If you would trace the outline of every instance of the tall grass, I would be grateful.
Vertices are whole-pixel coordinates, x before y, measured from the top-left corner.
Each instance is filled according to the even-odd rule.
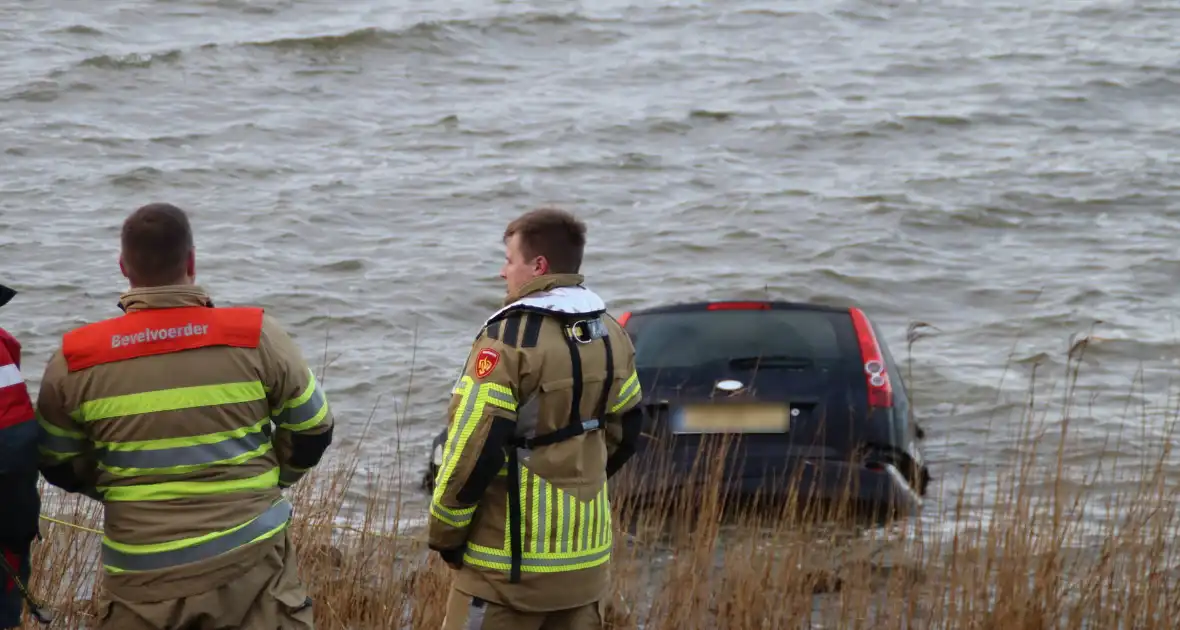
[[[623,493],[636,474],[657,475],[661,472],[631,466],[619,475],[614,514],[616,544],[608,627],[621,629],[758,628],[1176,628],[1180,623],[1180,592],[1177,585],[1177,483],[1170,473],[1172,425],[1154,453],[1140,453],[1141,471],[1130,481],[1110,477],[1114,461],[1100,461],[1088,472],[1067,464],[1080,360],[1077,346],[1068,355],[1063,398],[1050,404],[1032,395],[1009,425],[1020,428],[1019,440],[1004,461],[987,463],[999,473],[983,477],[964,476],[956,489],[932,487],[933,496],[952,500],[927,504],[923,518],[890,518],[881,526],[864,523],[846,502],[812,503],[797,485],[784,479],[785,495],[739,503],[727,492],[719,460],[733,440],[721,437],[704,447],[692,473],[643,505]],[[327,630],[373,628],[439,628],[451,573],[424,548],[421,532],[397,530],[397,522],[423,515],[406,513],[404,501],[427,453],[365,455],[358,446],[321,465],[290,494],[297,508],[291,530],[300,554],[300,570],[316,601],[317,627]],[[36,547],[33,590],[61,612],[57,628],[86,628],[93,608],[87,602],[99,568],[96,563],[99,535],[49,522],[44,542]],[[100,509],[87,499],[48,499],[45,511],[56,519],[99,528]],[[1097,498],[1096,479],[1120,490],[1113,498]]]

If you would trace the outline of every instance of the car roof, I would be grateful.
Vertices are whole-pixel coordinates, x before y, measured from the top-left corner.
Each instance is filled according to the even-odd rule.
[[[735,299],[731,300],[711,300],[671,303],[664,305],[632,310],[631,315],[660,314],[699,311],[707,310],[710,305],[719,304],[751,304],[766,305],[771,310],[806,310],[835,313],[847,313],[849,308],[817,303],[807,303],[778,300],[766,300]]]

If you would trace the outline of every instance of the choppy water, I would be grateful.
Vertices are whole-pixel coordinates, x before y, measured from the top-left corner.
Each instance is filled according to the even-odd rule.
[[[1018,402],[1031,368],[1008,361],[1047,354],[1045,373],[1060,377],[1068,338],[1101,319],[1085,371],[1071,464],[1093,463],[1115,448],[1105,438],[1124,427],[1136,429],[1119,452],[1134,456],[1158,441],[1165,425],[1157,413],[1142,432],[1143,400],[1127,398],[1142,362],[1146,402],[1162,406],[1176,361],[1175,287],[1180,275],[1180,182],[1174,149],[1180,141],[1180,6],[1170,2],[835,1],[595,2],[116,0],[99,3],[33,0],[0,6],[0,279],[23,292],[3,313],[3,323],[27,344],[27,370],[32,386],[62,331],[111,314],[123,284],[116,265],[118,222],[138,204],[165,199],[191,210],[198,232],[199,278],[220,301],[260,303],[291,328],[314,365],[333,358],[326,385],[346,437],[375,409],[380,441],[366,446],[376,456],[399,440],[411,478],[440,425],[448,386],[478,323],[501,299],[499,232],[513,215],[541,202],[558,202],[581,213],[592,226],[586,270],[592,285],[618,310],[678,300],[753,295],[859,303],[883,324],[895,353],[904,361],[906,324],[920,319],[942,331],[914,347],[915,396],[936,474],[955,492],[964,469],[1013,452],[1000,380]]]

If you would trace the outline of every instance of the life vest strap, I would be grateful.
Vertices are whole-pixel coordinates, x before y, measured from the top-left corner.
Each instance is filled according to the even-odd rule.
[[[507,448],[509,506],[509,530],[511,561],[509,583],[519,583],[522,561],[521,522],[523,518],[519,495],[520,481],[520,470],[517,449],[529,449],[556,444],[601,428],[605,415],[614,376],[611,341],[606,327],[599,316],[568,321],[574,317],[568,316],[563,326],[563,335],[571,356],[572,392],[568,423],[560,429],[538,436],[515,438]],[[583,393],[583,365],[580,347],[597,339],[603,339],[606,362],[606,376],[597,406],[596,417],[583,421],[580,410]]]

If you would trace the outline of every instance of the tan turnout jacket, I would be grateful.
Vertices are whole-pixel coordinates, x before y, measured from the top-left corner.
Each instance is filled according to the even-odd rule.
[[[640,402],[632,342],[596,294],[583,287],[581,275],[541,276],[521,289],[480,331],[454,389],[448,412],[448,434],[430,510],[429,546],[445,552],[462,549],[462,568],[456,576],[455,589],[521,611],[536,612],[568,609],[596,602],[605,595],[613,536],[606,467],[621,435],[620,416]],[[521,444],[519,440],[558,432],[571,432],[564,441],[541,445]],[[513,563],[513,538],[519,539],[520,556]],[[573,422],[585,432],[566,429]]]
[[[120,298],[126,314],[71,333],[47,365],[36,405],[43,430],[42,471],[70,462],[84,492],[105,504],[103,549],[104,585],[112,596],[131,602],[182,598],[212,590],[243,574],[268,555],[281,554],[291,509],[280,488],[295,482],[305,470],[292,465],[291,435],[329,432],[334,422],[321,389],[296,345],[274,320],[258,311],[214,308],[204,291],[193,285],[130,290]],[[216,339],[231,345],[206,345]]]

